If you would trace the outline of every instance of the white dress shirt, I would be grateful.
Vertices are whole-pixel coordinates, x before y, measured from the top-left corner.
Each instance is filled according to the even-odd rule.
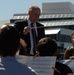
[[[30,54],[34,55],[32,54],[34,54],[33,51],[34,46],[33,45],[33,40],[32,31],[30,31],[30,35],[31,47]],[[36,32],[36,36],[38,37],[37,28],[36,23],[33,24]],[[31,29],[31,21],[28,19],[27,18],[28,25]]]

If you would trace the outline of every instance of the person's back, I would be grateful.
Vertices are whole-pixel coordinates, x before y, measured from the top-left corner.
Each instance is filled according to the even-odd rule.
[[[0,75],[22,75],[20,74],[25,75],[36,75],[36,72],[32,69],[27,66],[27,65],[19,63],[16,59],[15,57],[16,53],[20,48],[20,36],[16,28],[12,26],[6,25],[8,26],[4,26],[0,28],[0,57],[1,55],[0,62]]]
[[[31,68],[24,64],[24,65],[16,61],[17,60],[13,57],[4,57],[6,58],[1,58],[0,65],[0,75],[36,75],[34,70],[31,69]]]
[[[55,70],[54,72],[54,75],[68,75],[69,73],[73,73],[73,71],[71,70],[71,68],[67,65],[57,61],[55,67],[58,71]],[[58,72],[59,71],[59,72]]]

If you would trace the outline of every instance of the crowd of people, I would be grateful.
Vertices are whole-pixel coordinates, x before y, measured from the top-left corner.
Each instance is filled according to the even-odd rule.
[[[35,5],[34,5],[30,6],[30,7],[28,11],[28,16],[23,20],[15,21],[13,26],[9,25],[5,25],[0,28],[0,58],[1,56],[0,65],[0,75],[22,75],[20,74],[25,75],[37,75],[36,71],[30,67],[24,64],[18,62],[15,57],[17,52],[19,51],[19,55],[30,56],[38,57],[41,56],[56,56],[57,58],[57,45],[56,40],[55,40],[51,38],[49,38],[45,36],[45,32],[44,25],[40,24],[38,21],[39,17],[41,13],[41,11],[39,7]],[[60,62],[56,60],[56,63],[54,69],[53,67],[54,71],[54,75],[67,75],[69,73],[73,73],[71,69],[67,65]],[[72,44],[72,46],[67,48],[65,51],[63,58],[64,60],[69,59],[74,59],[74,31],[71,36]]]

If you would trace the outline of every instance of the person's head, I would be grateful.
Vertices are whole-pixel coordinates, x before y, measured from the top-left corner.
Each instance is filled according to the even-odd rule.
[[[28,11],[28,16],[30,20],[32,23],[36,23],[38,20],[41,13],[41,11],[39,7],[35,5],[34,5],[30,6],[30,7]]]
[[[74,32],[72,32],[71,37],[72,44],[74,45]]]
[[[55,40],[50,38],[44,37],[46,38],[43,38],[39,40],[37,48],[38,52],[40,52],[40,56],[55,56],[55,55],[57,51],[57,44]]]
[[[20,47],[20,38],[19,33],[15,27],[7,25],[6,25],[0,28],[0,56],[4,57],[9,56],[15,56],[16,53]]]

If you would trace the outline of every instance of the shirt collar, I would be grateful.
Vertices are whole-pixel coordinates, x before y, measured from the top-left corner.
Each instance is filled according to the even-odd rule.
[[[29,26],[31,23],[31,22],[27,16],[27,21]],[[35,23],[34,23],[35,25],[37,24]]]

